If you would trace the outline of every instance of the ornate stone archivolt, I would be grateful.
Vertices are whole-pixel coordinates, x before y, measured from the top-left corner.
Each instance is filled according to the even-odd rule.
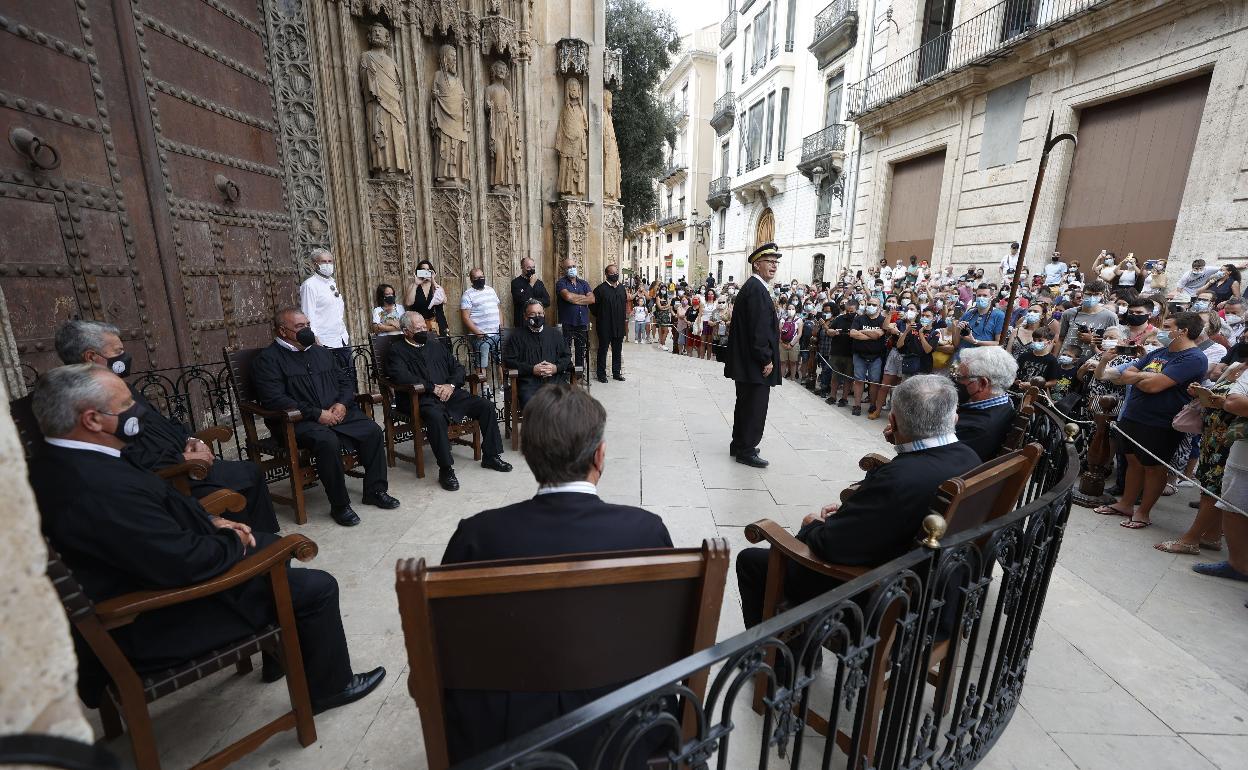
[[[576,260],[578,267],[583,275],[589,236],[589,226],[591,203],[585,201],[564,199],[551,204],[553,211],[552,226],[557,262],[561,262],[570,256]]]
[[[589,75],[589,44],[585,41],[573,38],[566,38],[559,41],[557,45],[557,69],[560,74],[585,77]]]
[[[462,25],[463,19],[460,10],[458,0],[416,0],[419,10],[422,28],[426,36],[435,36],[452,37],[462,40],[464,33]]]
[[[380,260],[382,276],[387,279],[396,280],[409,272],[409,267],[414,261],[411,252],[416,226],[416,206],[412,182],[409,177],[396,177],[385,179],[372,179],[368,181],[368,198],[370,219],[376,256]]]

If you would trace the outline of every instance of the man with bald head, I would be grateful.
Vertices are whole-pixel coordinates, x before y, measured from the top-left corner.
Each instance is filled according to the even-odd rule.
[[[513,279],[511,286],[513,309],[513,329],[522,329],[525,322],[525,308],[532,301],[538,301],[544,308],[549,307],[551,300],[548,290],[541,279],[537,277],[534,261],[528,257],[523,257],[520,264],[521,274]]]
[[[281,411],[297,410],[303,418],[293,425],[298,446],[308,449],[314,456],[318,475],[331,505],[331,515],[339,525],[354,526],[361,521],[352,508],[345,484],[342,449],[353,449],[365,471],[362,503],[386,509],[398,508],[400,502],[389,495],[383,433],[380,427],[356,406],[353,372],[339,366],[333,353],[318,343],[306,316],[296,308],[284,308],[275,315],[275,341],[257,356],[252,365],[252,386],[262,408]]]

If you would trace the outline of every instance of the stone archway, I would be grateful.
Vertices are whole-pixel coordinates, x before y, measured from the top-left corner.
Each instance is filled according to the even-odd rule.
[[[771,208],[767,206],[760,215],[756,227],[755,239],[753,248],[757,248],[763,244],[774,240],[775,226],[774,215]]]

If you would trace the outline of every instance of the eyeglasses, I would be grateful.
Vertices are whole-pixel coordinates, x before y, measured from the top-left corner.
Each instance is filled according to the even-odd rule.
[[[778,259],[757,259],[754,263],[768,263],[773,265],[777,265],[779,261]]]

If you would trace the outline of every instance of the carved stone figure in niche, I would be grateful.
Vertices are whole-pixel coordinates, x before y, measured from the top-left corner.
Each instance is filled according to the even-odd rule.
[[[434,78],[431,105],[431,120],[435,136],[435,152],[434,165],[435,182],[457,183],[467,179],[469,166],[468,151],[468,140],[470,108],[468,99],[460,79],[457,74],[457,51],[452,45],[442,45],[439,55],[439,70]]]
[[[604,199],[608,201],[618,201],[621,194],[621,174],[619,153],[613,121],[613,94],[611,90],[604,88],[603,97],[604,116],[603,125],[603,171]]]
[[[489,149],[492,159],[490,170],[490,183],[492,188],[511,187],[517,183],[517,169],[520,149],[519,140],[519,117],[514,108],[511,94],[505,84],[508,73],[508,67],[505,61],[495,61],[491,67],[493,82],[485,89],[485,105],[489,126]]]
[[[410,167],[406,123],[401,97],[403,88],[394,59],[388,53],[390,41],[389,31],[381,24],[373,24],[368,31],[368,42],[370,49],[362,54],[360,62],[360,79],[365,98],[370,171],[407,173]]]
[[[562,196],[578,198],[584,197],[586,188],[586,169],[588,138],[588,128],[587,115],[582,102],[582,90],[580,81],[570,77],[566,83],[565,102],[559,122],[555,145],[559,156],[558,193]]]

